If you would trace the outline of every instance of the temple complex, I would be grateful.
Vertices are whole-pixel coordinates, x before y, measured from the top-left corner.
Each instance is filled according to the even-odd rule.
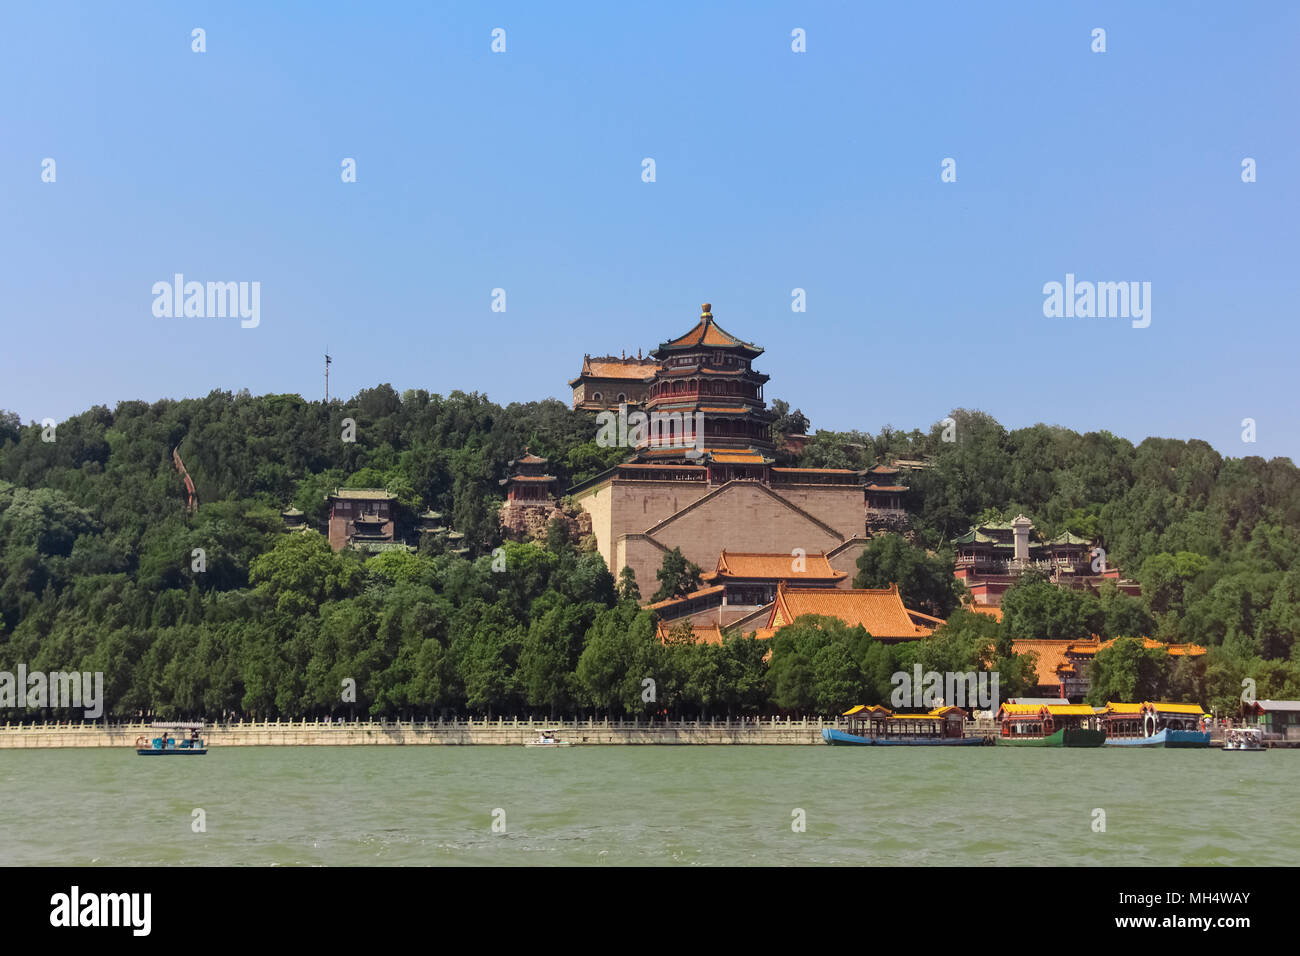
[[[1140,595],[1140,585],[1121,576],[1119,568],[1107,566],[1091,542],[1067,532],[1045,541],[1034,532],[1032,522],[1022,514],[1010,522],[984,523],[951,540],[956,556],[955,576],[966,585],[977,605],[1000,606],[1003,594],[1027,571],[1044,571],[1055,585],[1076,589],[1096,591],[1103,581],[1112,580],[1122,592],[1135,596]]]
[[[752,367],[764,350],[733,335],[717,324],[707,303],[697,323],[684,334],[662,344],[650,354],[656,363],[643,410],[650,426],[629,440],[627,460],[569,490],[590,517],[599,552],[616,578],[624,567],[631,567],[644,594],[652,593],[664,554],[676,548],[699,567],[713,567],[722,551],[788,555],[797,548],[808,554],[856,551],[844,558],[851,566],[866,541],[863,475],[847,469],[802,469],[777,466],[763,388],[769,377]]]

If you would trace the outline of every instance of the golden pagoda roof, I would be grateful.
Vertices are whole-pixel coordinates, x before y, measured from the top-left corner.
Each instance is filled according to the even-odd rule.
[[[761,354],[763,350],[754,344],[746,342],[728,332],[715,323],[709,302],[701,306],[702,313],[700,319],[694,327],[682,336],[661,344],[654,354],[664,351],[673,351],[703,347],[741,350],[750,353],[751,357]]]

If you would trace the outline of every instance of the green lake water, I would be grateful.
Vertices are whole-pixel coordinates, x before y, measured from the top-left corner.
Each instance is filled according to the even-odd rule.
[[[1006,748],[834,748],[822,746],[610,746],[541,750],[518,747],[232,747],[195,758],[143,759],[128,750],[0,750],[0,865],[701,865],[1300,865],[1300,815],[1294,810],[1300,752],[1224,753],[1217,750],[1041,750]],[[206,832],[192,832],[193,809],[206,813]],[[1106,833],[1093,832],[1094,808],[1105,810]],[[794,810],[805,811],[806,832],[793,832]],[[505,832],[493,832],[493,811],[504,810]]]

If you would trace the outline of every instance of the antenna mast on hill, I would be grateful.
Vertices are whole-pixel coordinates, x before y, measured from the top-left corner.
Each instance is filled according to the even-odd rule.
[[[329,400],[329,393],[328,389],[329,385],[329,366],[332,360],[328,354],[328,346],[327,344],[325,358],[325,403],[328,404]]]

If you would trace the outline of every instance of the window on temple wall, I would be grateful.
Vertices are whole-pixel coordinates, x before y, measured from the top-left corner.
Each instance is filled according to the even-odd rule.
[[[602,398],[602,394],[599,392],[594,392],[592,397],[594,401],[600,401]]]
[[[621,403],[626,402],[627,398],[625,393],[618,393],[617,401]]]

